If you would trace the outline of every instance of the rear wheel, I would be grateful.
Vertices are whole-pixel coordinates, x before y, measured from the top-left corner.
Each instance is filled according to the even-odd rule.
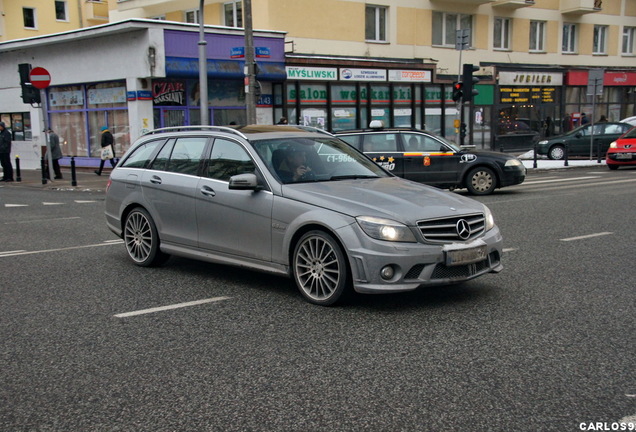
[[[325,306],[332,305],[345,297],[350,291],[350,280],[346,258],[339,244],[327,233],[318,230],[308,232],[300,239],[295,248],[293,256],[293,274],[296,285],[305,299],[312,303]]]
[[[159,247],[160,241],[156,226],[152,218],[146,210],[142,208],[136,208],[128,214],[125,221],[123,237],[128,254],[135,264],[146,267],[155,266],[163,264],[170,256],[160,251]]]
[[[552,147],[551,147],[548,153],[549,160],[550,159],[555,160],[559,160],[564,159],[565,154],[565,150],[564,146],[560,145],[556,145]]]
[[[495,173],[490,169],[486,167],[477,167],[469,172],[467,178],[466,185],[469,192],[474,195],[484,195],[491,194],[495,189],[497,185],[497,181]]]

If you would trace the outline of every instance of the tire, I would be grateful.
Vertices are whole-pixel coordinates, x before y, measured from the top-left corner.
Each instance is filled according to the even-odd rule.
[[[139,266],[146,267],[158,266],[166,262],[169,256],[159,250],[160,241],[156,226],[152,218],[146,210],[142,208],[135,208],[126,216],[123,233],[123,238],[127,252],[132,261]]]
[[[324,306],[330,306],[347,297],[351,290],[348,266],[346,258],[339,244],[326,232],[314,230],[304,234],[298,242],[294,250],[292,263],[293,277],[298,289],[306,300],[311,303]]]
[[[490,168],[484,167],[477,167],[469,172],[466,179],[466,186],[469,192],[474,195],[487,195],[492,193],[497,186],[497,178],[494,172]]]
[[[554,160],[560,160],[564,159],[565,155],[565,150],[564,146],[560,145],[555,145],[549,149],[548,156],[549,159]]]
[[[611,164],[607,164],[607,167],[611,170],[616,170],[620,167],[617,165]]]

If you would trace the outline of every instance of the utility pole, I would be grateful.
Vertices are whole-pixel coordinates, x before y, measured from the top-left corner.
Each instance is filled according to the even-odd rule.
[[[244,12],[245,51],[245,66],[244,70],[245,78],[246,107],[247,115],[247,124],[256,124],[256,92],[255,61],[254,62],[255,55],[253,37],[252,13],[251,0],[243,0]]]
[[[209,125],[208,94],[207,67],[207,56],[206,47],[207,43],[205,39],[204,22],[204,0],[200,0],[199,9],[199,35],[200,35],[198,44],[199,48],[199,76],[200,110],[200,119],[201,125]]]

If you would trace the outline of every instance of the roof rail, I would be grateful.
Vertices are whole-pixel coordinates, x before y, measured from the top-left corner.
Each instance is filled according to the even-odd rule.
[[[239,136],[247,140],[247,138],[244,134],[231,127],[218,126],[196,125],[191,126],[181,126],[167,127],[154,129],[142,135],[144,136],[151,135],[160,133],[180,131],[216,131],[230,133]]]

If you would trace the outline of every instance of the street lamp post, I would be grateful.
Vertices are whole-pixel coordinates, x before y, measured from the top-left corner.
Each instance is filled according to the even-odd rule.
[[[244,0],[244,21],[245,43],[245,84],[246,100],[247,124],[256,124],[256,86],[255,67],[254,56],[255,58],[253,39],[252,11],[251,4],[251,0]]]
[[[207,69],[207,58],[206,47],[207,43],[205,39],[204,22],[204,0],[200,0],[199,11],[199,32],[200,36],[198,44],[199,48],[199,76],[200,110],[200,121],[201,125],[209,125],[208,102],[208,92]]]

